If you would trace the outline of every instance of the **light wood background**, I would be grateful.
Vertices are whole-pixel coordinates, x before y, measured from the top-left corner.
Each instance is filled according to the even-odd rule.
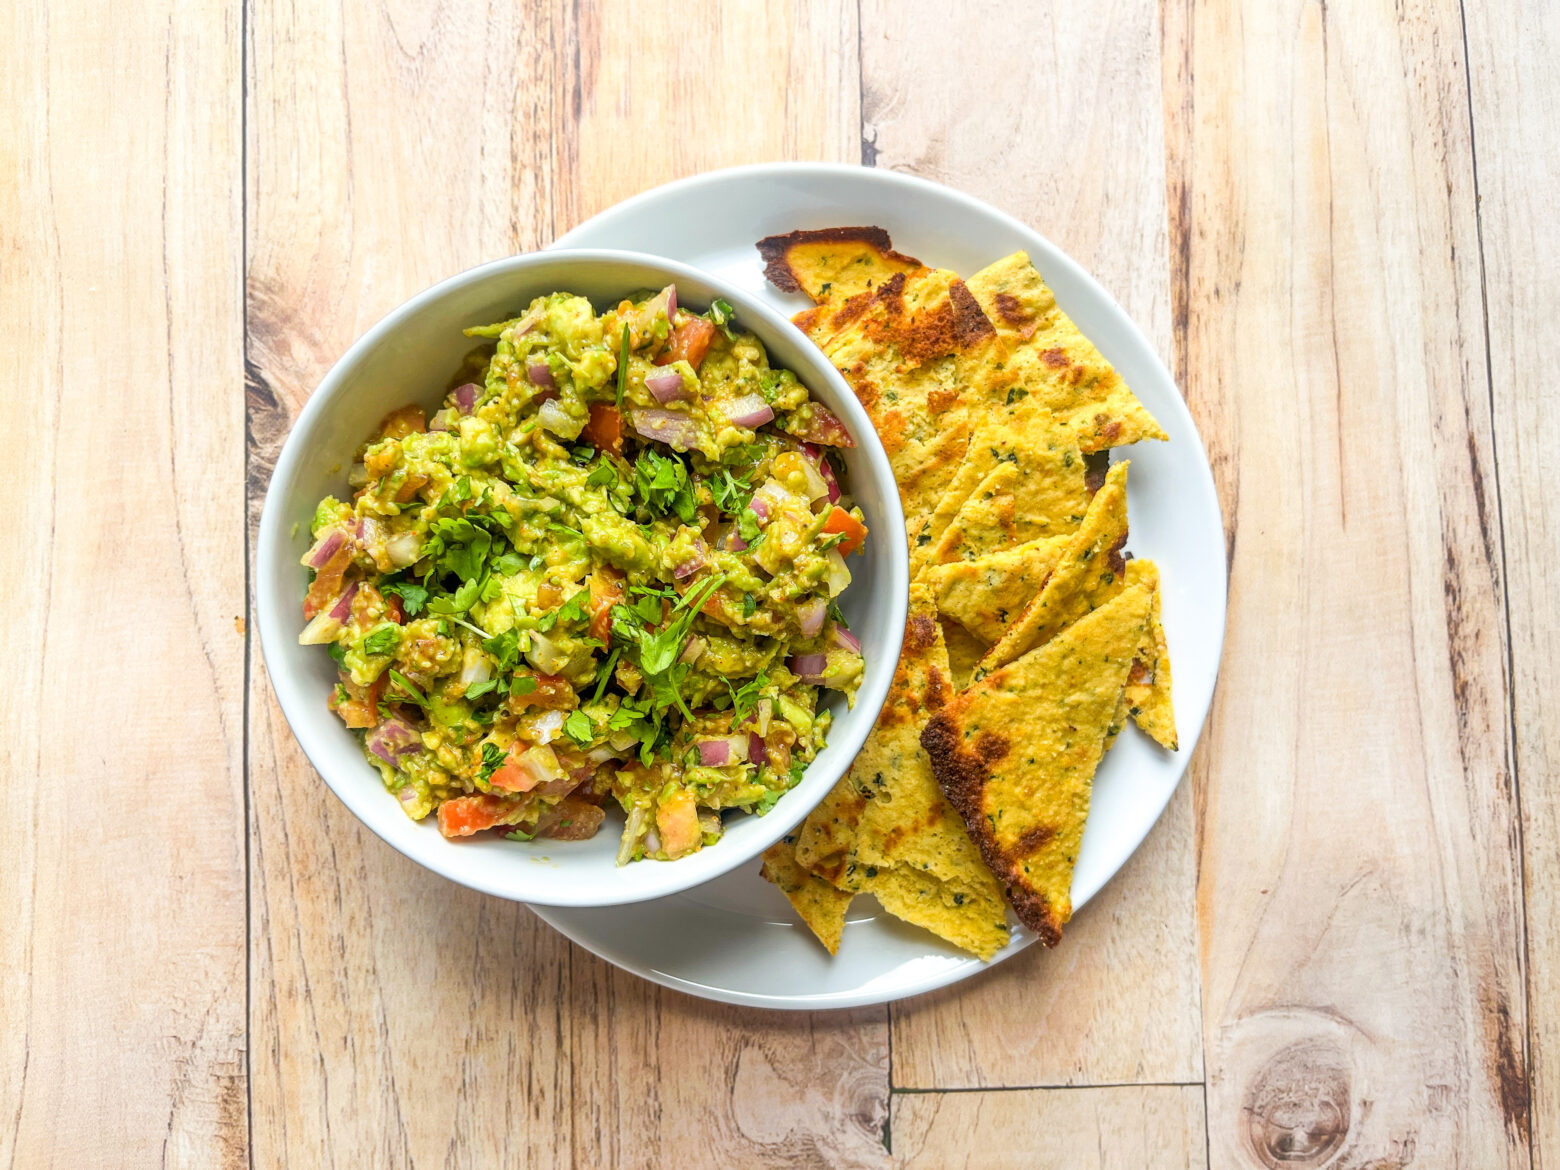
[[[0,555],[10,679],[0,694],[0,1166],[534,1166],[1513,1167],[1560,1167],[1560,813],[1559,603],[1560,257],[1560,7],[1542,0],[1049,1],[1021,6],[822,0],[794,3],[391,0],[381,3],[13,1],[0,7],[0,389],[11,425]],[[1140,853],[1049,954],[1036,949],[965,985],[888,1008],[796,1016],[711,1006],[623,975],[556,936],[525,910],[424,874],[368,834],[321,788],[280,717],[245,613],[252,532],[271,464],[292,416],[352,337],[412,292],[475,262],[535,247],[628,194],[709,167],[782,158],[843,160],[922,174],[987,198],[1046,232],[1098,275],[1170,360],[1209,447],[1229,529],[1230,623],[1218,696],[1187,782]]]

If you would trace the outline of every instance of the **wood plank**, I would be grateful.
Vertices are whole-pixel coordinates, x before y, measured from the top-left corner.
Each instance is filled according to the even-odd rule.
[[[880,1164],[887,1107],[887,1036],[882,1010],[792,1017],[697,1003],[616,971],[558,937],[523,908],[477,895],[423,872],[371,836],[324,790],[281,720],[257,655],[253,663],[251,754],[255,994],[253,1020],[255,1157],[260,1164],[701,1165]],[[403,2],[384,13],[300,3],[251,10],[250,346],[251,504],[255,510],[285,429],[323,370],[364,326],[422,285],[479,260],[537,246],[585,211],[685,169],[783,153],[829,157],[842,135],[778,114],[805,67],[826,111],[856,107],[831,89],[856,35],[835,4],[737,14],[707,6],[622,17],[590,6],[534,3],[516,17],[494,10]],[[648,133],[650,114],[670,114],[669,93],[686,125]],[[742,78],[741,94],[726,92],[720,78]]]
[[[1438,1165],[1526,1166],[1522,925],[1506,694],[1503,598],[1481,308],[1468,101],[1456,3],[1321,6],[1298,1],[1229,13],[1210,4],[1177,21],[1166,73],[1179,204],[1171,250],[1186,283],[1188,396],[1210,443],[1233,538],[1230,622],[1202,792],[1199,901],[1211,1157],[1214,1165],[1399,1165],[1427,1153]]]
[[[235,392],[241,368],[240,50],[237,13],[217,7],[10,4],[0,48],[0,257],[0,381],[14,432],[8,440],[8,522],[0,528],[0,569],[12,666],[0,703],[7,739],[0,770],[7,806],[0,837],[0,1166],[241,1165],[246,1147],[244,1049],[245,921],[242,789],[244,571],[242,553],[242,409]]]
[[[1560,632],[1553,589],[1560,576],[1560,507],[1554,494],[1560,471],[1555,439],[1560,433],[1560,410],[1551,375],[1560,359],[1554,324],[1560,305],[1551,259],[1560,252],[1560,232],[1552,195],[1560,146],[1560,128],[1553,115],[1560,92],[1552,64],[1560,50],[1560,10],[1551,4],[1464,5],[1471,79],[1485,296],[1508,608],[1517,775],[1520,789],[1526,881],[1528,992],[1533,1160],[1538,1167],[1560,1166],[1560,939],[1552,928],[1560,910],[1553,874],[1560,873],[1560,814],[1549,792],[1560,771],[1560,704],[1552,680],[1552,664],[1560,659]],[[1506,1078],[1512,1116],[1524,1115],[1520,1077]]]
[[[1171,353],[1171,314],[1158,11],[1154,0],[1123,0],[1100,8],[1048,3],[1025,20],[1045,35],[1014,36],[1010,11],[971,9],[960,17],[958,38],[950,43],[941,9],[871,0],[861,12],[864,139],[877,165],[924,175],[978,195],[1029,222],[1089,268],[1137,320],[1162,355]],[[918,1088],[1201,1080],[1201,1030],[1195,937],[1193,840],[1188,796],[1182,794],[1129,868],[1080,916],[1057,955],[1028,953],[973,983],[894,1007],[894,1084]],[[999,85],[971,85],[972,76],[1002,79]],[[1015,1018],[1040,1024],[1015,1030]]]
[[[560,55],[560,103],[570,103],[571,119],[559,147],[567,164],[559,167],[560,232],[629,196],[668,181],[715,168],[778,160],[860,161],[857,5],[851,0],[807,0],[803,3],[729,4],[714,0],[643,0],[630,9],[607,3],[564,8],[567,40],[579,49]]]
[[[974,1170],[1188,1170],[1207,1166],[1201,1086],[1145,1085],[1052,1090],[894,1093],[892,1113],[892,1165],[909,1170]]]

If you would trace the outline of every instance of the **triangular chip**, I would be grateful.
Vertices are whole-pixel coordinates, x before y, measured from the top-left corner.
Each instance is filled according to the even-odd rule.
[[[938,800],[946,805],[945,818],[967,847],[975,870],[982,880],[973,887],[957,882],[940,880],[929,873],[906,865],[875,869],[862,881],[861,890],[875,896],[885,911],[906,922],[919,926],[960,948],[988,960],[1008,943],[1010,935],[1002,888],[967,837],[960,816],[939,792]]]
[[[1161,606],[1158,568],[1152,561],[1134,559],[1127,564],[1127,585],[1140,583],[1151,590],[1153,595],[1149,615],[1124,693],[1124,699],[1131,717],[1143,731],[1168,750],[1179,750],[1172,698],[1171,665],[1161,618]]]
[[[888,233],[879,227],[844,227],[815,230],[801,230],[761,239],[756,246],[765,263],[765,275],[776,288],[788,292],[803,292],[816,303],[875,289],[898,272],[912,272],[924,267],[919,261],[894,251]]]
[[[1009,385],[1006,401],[1027,397],[1048,410],[1085,453],[1148,439],[1166,439],[1162,429],[1095,346],[1078,329],[1056,303],[1055,297],[1022,251],[998,261],[971,277],[967,285],[1010,353],[1002,375]]]
[[[939,614],[952,618],[987,645],[997,642],[1014,620],[1040,592],[1070,542],[1069,535],[1035,539],[974,558],[926,568],[920,578],[933,592]]]
[[[1087,461],[1068,436],[1056,430],[1048,413],[1014,406],[990,416],[971,439],[965,459],[918,539],[912,555],[912,576],[928,565],[965,560],[1033,539],[1073,532],[1082,520],[1090,497]]]
[[[846,911],[853,895],[811,874],[796,862],[793,848],[794,838],[787,836],[764,852],[761,867],[761,875],[776,885],[831,955],[837,953],[842,934]]]
[[[864,810],[915,757],[922,757],[918,737],[931,711],[937,709],[949,695],[948,668],[930,592],[924,586],[912,585],[900,658],[880,715],[848,772],[803,823],[797,834],[796,859],[811,871],[835,883],[844,881]]]
[[[1125,566],[1120,550],[1127,537],[1127,508],[1126,485],[1128,461],[1112,466],[1104,485],[1091,502],[1080,529],[1072,535],[1064,553],[1038,596],[1030,603],[976,668],[976,680],[1048,641],[1073,622],[1098,607],[1122,588]]]
[[[957,276],[945,270],[927,270],[913,275],[897,274],[868,298],[863,309],[832,337],[819,341],[825,352],[851,385],[875,426],[900,485],[906,513],[915,516],[932,509],[947,480],[932,482],[923,475],[927,464],[940,462],[952,469],[951,455],[963,456],[963,445],[949,446],[945,434],[967,424],[968,406],[962,391],[974,369],[989,361],[989,354],[1000,349],[994,330]],[[919,472],[922,481],[912,489],[905,481]]]
[[[1071,913],[1071,880],[1087,816],[1092,782],[1151,605],[1150,591],[1139,584],[1129,588],[1046,643],[955,696],[931,718],[922,738],[940,785],[962,817],[989,866],[1005,884],[1014,912],[1049,945],[1055,946]]]

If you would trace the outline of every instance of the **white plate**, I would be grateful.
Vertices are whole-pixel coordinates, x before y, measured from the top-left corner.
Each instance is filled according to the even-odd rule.
[[[1038,233],[976,199],[930,182],[892,172],[823,164],[772,164],[716,172],[657,188],[609,209],[565,235],[553,246],[633,249],[658,254],[714,273],[786,312],[806,307],[805,299],[778,293],[764,281],[755,241],[798,228],[875,224],[889,230],[896,249],[967,275],[1014,250],[1026,249],[1068,313],[1112,362],[1169,435],[1169,443],[1145,443],[1113,453],[1132,460],[1129,491],[1130,551],[1157,561],[1162,572],[1163,618],[1172,660],[1180,752],[1166,753],[1133,726],[1123,732],[1097,774],[1072,890],[1075,907],[1083,906],[1133,853],[1165,807],[1195,747],[1212,695],[1225,625],[1226,565],[1221,515],[1205,452],[1174,381],[1141,331],[1090,275]],[[977,974],[988,965],[880,912],[870,897],[854,901],[838,955],[831,959],[753,865],[674,897],[609,909],[534,908],[539,916],[586,949],[649,980],[709,999],[777,1008],[816,1009],[880,1003],[930,990]],[[1035,936],[1020,926],[996,963],[1031,944]]]

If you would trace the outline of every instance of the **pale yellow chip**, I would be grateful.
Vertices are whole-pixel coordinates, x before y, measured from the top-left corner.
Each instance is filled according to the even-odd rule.
[[[886,912],[930,932],[960,948],[988,960],[1008,943],[1010,935],[1002,886],[990,872],[972,844],[968,845],[983,880],[974,888],[936,878],[929,873],[906,866],[878,869],[863,881],[862,890],[875,896]],[[962,821],[950,805],[945,816],[967,843]]]
[[[1147,439],[1165,440],[1165,433],[1105,358],[1055,302],[1055,297],[1022,251],[998,261],[970,278],[968,287],[997,332],[1009,356],[998,378],[1006,387],[1005,402],[1026,399],[1052,412],[1058,424],[1086,454]],[[995,394],[995,384],[987,389],[988,396]]]
[[[923,570],[920,579],[932,590],[939,614],[953,619],[988,646],[1000,640],[1004,632],[1040,592],[1070,542],[1069,535],[1039,538],[963,561],[931,566]]]
[[[949,660],[949,668],[955,691],[962,690],[968,685],[977,664],[989,648],[989,644],[978,639],[954,620],[941,620],[940,624],[944,632],[944,638]]]
[[[1041,537],[1074,532],[1083,519],[1090,499],[1086,461],[1076,446],[1054,427],[1044,411],[1004,410],[986,422],[971,439],[965,459],[923,531],[912,557],[912,574],[925,571],[926,566],[971,559]]]
[[[1143,731],[1169,751],[1179,750],[1172,698],[1171,664],[1162,623],[1158,565],[1151,561],[1134,559],[1127,564],[1127,584],[1141,583],[1152,591],[1153,596],[1148,619],[1124,692],[1124,701],[1131,717]]]
[[[1043,645],[1073,622],[1102,605],[1123,587],[1125,566],[1119,553],[1127,535],[1127,506],[1126,485],[1128,461],[1112,466],[1102,487],[1091,502],[1082,526],[1070,537],[1065,551],[1039,594],[1003,634],[976,669],[976,680],[1011,662],[1034,647]]]
[[[917,260],[894,251],[888,233],[881,228],[864,226],[795,231],[761,240],[756,246],[766,263],[765,274],[776,287],[786,292],[802,292],[815,302],[844,298],[879,287],[896,273],[915,271],[925,267]]]
[[[846,912],[853,895],[810,873],[796,862],[793,849],[793,838],[787,836],[765,851],[762,858],[761,875],[779,888],[805,923],[832,955],[837,953],[843,930]]]
[[[960,814],[990,868],[1004,882],[1015,913],[1049,945],[1055,945],[1071,912],[1071,880],[1088,812],[1092,782],[1151,606],[1151,592],[1140,584],[1119,591],[1109,602],[1072,624],[1054,638],[958,694],[931,718],[922,737],[939,783]]]

